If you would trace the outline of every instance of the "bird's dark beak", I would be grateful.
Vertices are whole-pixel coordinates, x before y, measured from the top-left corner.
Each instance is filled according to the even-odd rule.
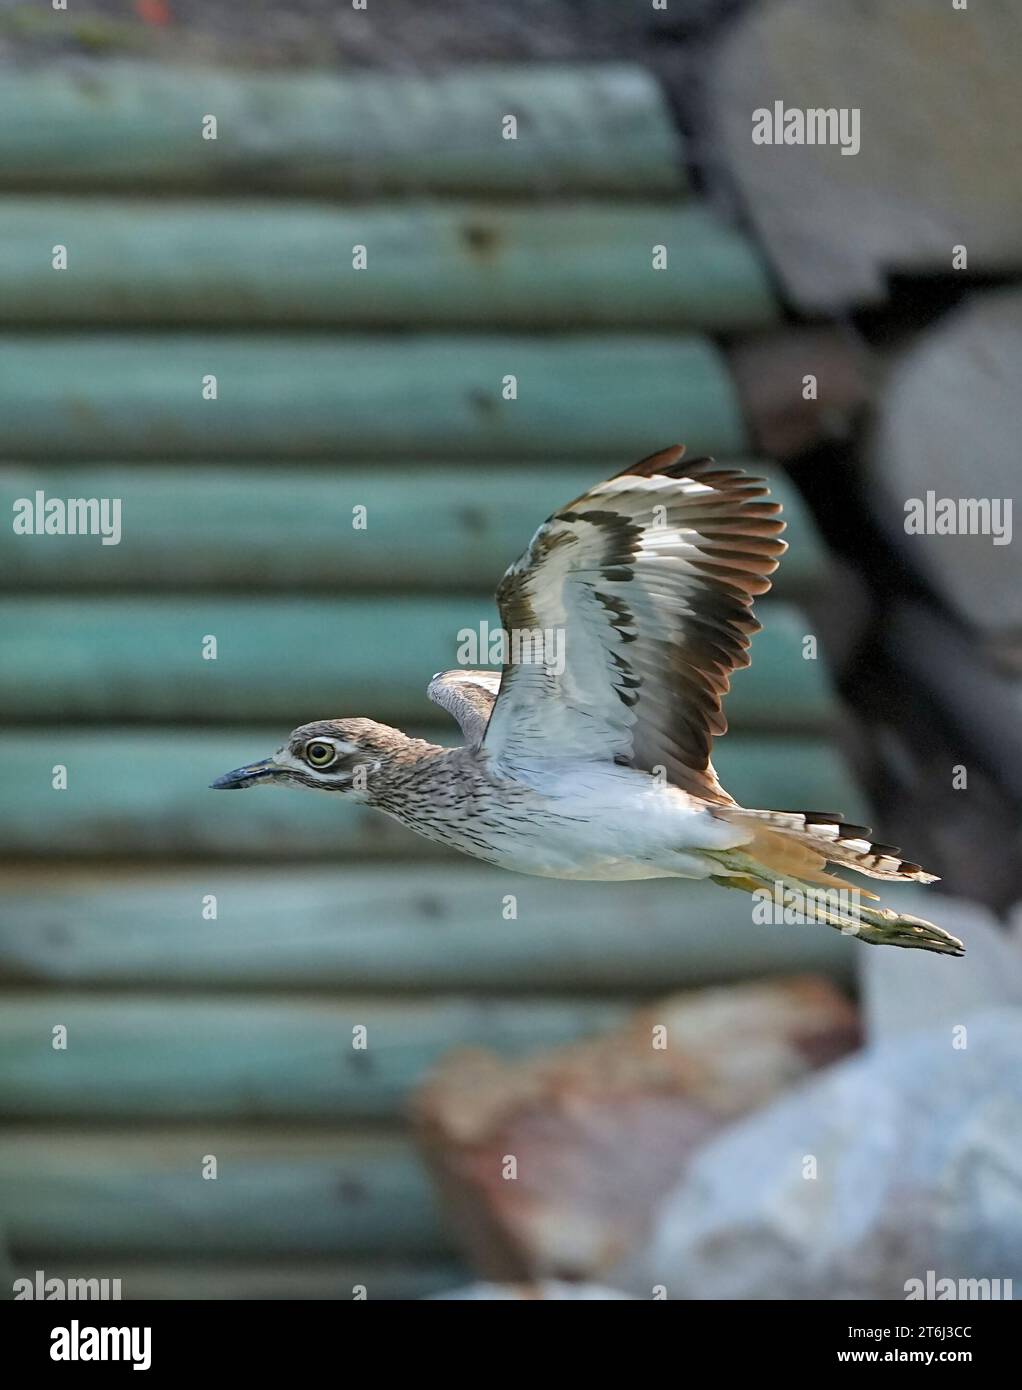
[[[268,759],[235,769],[217,778],[210,786],[214,789],[243,789],[265,780],[280,770],[272,760]]]

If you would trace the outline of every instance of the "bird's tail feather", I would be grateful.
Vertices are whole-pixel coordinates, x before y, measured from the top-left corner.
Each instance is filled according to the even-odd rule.
[[[762,810],[743,808],[726,808],[730,819],[748,819],[773,829],[817,851],[825,860],[851,869],[869,877],[894,881],[928,883],[938,881],[937,876],[924,871],[919,864],[901,858],[898,847],[871,840],[872,831],[867,827],[846,822],[840,813],[803,811],[797,812]]]

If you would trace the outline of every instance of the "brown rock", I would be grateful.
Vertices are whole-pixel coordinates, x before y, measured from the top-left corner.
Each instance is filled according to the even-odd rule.
[[[858,1019],[850,1003],[825,980],[809,977],[676,995],[638,1013],[618,1032],[518,1062],[507,1063],[484,1051],[452,1053],[419,1092],[413,1105],[417,1133],[457,1233],[480,1274],[493,1280],[522,1281],[548,1277],[591,1278],[622,1259],[644,1233],[661,1197],[678,1179],[693,1151],[724,1125],[763,1104],[814,1069],[846,1053],[858,1044]]]

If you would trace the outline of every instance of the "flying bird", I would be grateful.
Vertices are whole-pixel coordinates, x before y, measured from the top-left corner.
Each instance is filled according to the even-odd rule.
[[[502,671],[452,669],[433,676],[426,693],[459,723],[465,742],[455,749],[439,746],[366,718],[323,719],[300,726],[271,757],[227,773],[212,784],[218,790],[287,784],[362,799],[425,837],[502,868],[539,876],[587,880],[697,879],[805,905],[805,915],[869,942],[962,955],[962,943],[932,922],[860,901],[877,897],[828,872],[829,864],[876,879],[928,883],[935,878],[836,813],[748,809],[736,803],[719,782],[711,761],[712,742],[728,729],[721,705],[734,670],[749,665],[753,597],[765,593],[786,545],[779,537],[784,525],[764,480],[706,457],[683,463],[684,446],[673,446],[642,460],[561,508],[539,527],[525,552],[506,572],[497,590],[502,632],[510,638]],[[546,644],[513,639],[553,633],[564,635],[556,662]]]

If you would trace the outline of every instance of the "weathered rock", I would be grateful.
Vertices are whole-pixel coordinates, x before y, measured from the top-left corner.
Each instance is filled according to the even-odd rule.
[[[814,1068],[848,1052],[858,1041],[857,1015],[847,1000],[825,981],[809,977],[772,983],[740,986],[673,997],[637,1014],[623,1031],[512,1064],[480,1051],[454,1053],[418,1094],[415,1105],[417,1132],[455,1226],[475,1266],[488,1278],[511,1282],[546,1277],[592,1278],[617,1260],[640,1238],[653,1211],[694,1150],[724,1124],[766,1102]]]
[[[985,634],[1016,631],[1022,623],[1022,547],[1013,542],[1014,517],[1006,511],[1019,488],[1018,442],[1022,432],[1022,395],[1018,388],[1018,363],[1022,355],[1022,294],[1005,292],[972,297],[965,306],[918,340],[894,367],[879,413],[876,441],[868,464],[874,513],[907,562],[942,596],[949,608]],[[989,523],[989,530],[954,534],[943,530],[954,522],[973,525],[973,510],[977,527]],[[921,533],[906,532],[906,521],[914,528],[916,514],[928,528]],[[937,504],[945,499],[957,505],[937,517]]]
[[[643,1298],[662,1285],[670,1298],[779,1299],[905,1298],[933,1270],[934,1278],[1010,1280],[1022,1290],[1022,1009],[1003,1008],[976,1013],[968,1019],[967,1047],[959,1048],[945,1029],[890,1041],[837,1066],[780,1102],[734,1126],[703,1149],[660,1210],[653,1237],[642,1251],[605,1278]]]
[[[1022,793],[1022,693],[1017,682],[985,664],[971,631],[923,601],[899,599],[887,604],[879,630],[884,665],[899,673],[901,683],[893,689],[887,715],[900,711],[900,726],[911,754],[911,765],[903,772],[893,760],[884,768],[878,801],[894,791],[894,802],[883,817],[886,836],[909,849],[913,857],[940,874],[949,892],[1005,911],[1022,892],[1022,826],[1017,809]],[[914,720],[913,695],[926,703]]]
[[[1015,941],[993,915],[981,907],[935,894],[889,892],[885,900],[910,912],[928,915],[966,943],[966,956],[953,961],[923,952],[872,950],[857,953],[865,1031],[871,1044],[942,1025],[948,1035],[977,1011],[1005,1002],[1022,1008],[1022,941]]]
[[[1022,90],[1015,71],[1022,34],[1022,9],[1006,0],[959,9],[929,0],[781,0],[753,6],[725,41],[710,76],[711,106],[730,169],[767,251],[793,302],[808,311],[831,310],[884,298],[889,271],[951,271],[954,246],[966,245],[969,272],[1017,269],[1022,262],[1022,175],[1015,142],[1022,122]],[[839,144],[753,144],[753,112],[772,109],[779,98],[786,110],[842,108],[861,112],[858,152],[844,155]]]

